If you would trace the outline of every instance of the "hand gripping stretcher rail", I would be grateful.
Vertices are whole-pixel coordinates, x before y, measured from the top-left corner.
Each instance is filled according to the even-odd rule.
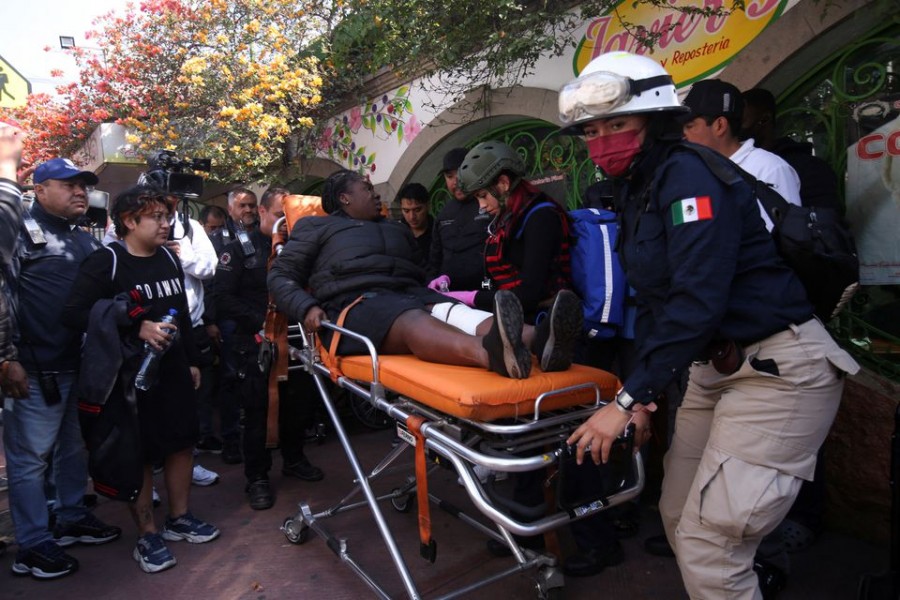
[[[307,502],[299,502],[297,514],[284,520],[282,530],[289,541],[302,545],[313,530],[341,560],[381,598],[392,597],[385,588],[350,555],[348,540],[332,535],[323,521],[355,508],[369,508],[408,598],[422,598],[382,512],[380,502],[390,502],[394,509],[405,513],[417,499],[421,555],[434,562],[437,544],[431,537],[430,503],[436,504],[486,535],[509,546],[516,564],[439,597],[452,599],[509,576],[535,569],[537,594],[540,598],[561,597],[564,581],[554,556],[520,548],[511,535],[536,536],[637,497],[645,484],[642,461],[627,443],[614,445],[617,468],[605,467],[595,473],[607,481],[603,494],[586,497],[568,494],[562,480],[564,473],[574,468],[574,461],[564,442],[580,424],[614,396],[619,380],[605,371],[575,364],[564,372],[544,373],[536,366],[528,380],[509,379],[483,369],[430,363],[406,355],[379,356],[371,341],[335,323],[322,324],[335,332],[328,351],[298,325],[288,327],[290,371],[306,370],[313,377],[334,430],[356,477],[351,490],[334,505],[315,513]],[[347,434],[329,389],[328,379],[398,422],[398,434],[405,442],[392,449],[370,472],[366,473]],[[477,465],[495,472],[524,473],[535,471],[548,474],[546,481],[557,480],[560,486],[550,486],[549,501],[526,520],[516,516],[529,511],[493,490],[493,475],[483,485],[472,469]],[[428,475],[441,464],[454,468],[471,502],[493,528],[428,492]],[[372,485],[410,447],[415,448],[415,476],[407,477],[406,484],[377,495]],[[370,355],[339,357],[330,353],[341,334],[364,342]],[[284,205],[291,225],[297,197]]]

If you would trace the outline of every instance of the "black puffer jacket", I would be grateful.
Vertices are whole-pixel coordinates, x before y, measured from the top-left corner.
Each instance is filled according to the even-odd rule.
[[[294,227],[289,240],[279,257],[274,261],[268,276],[269,290],[280,310],[293,320],[302,320],[309,309],[317,304],[330,313],[331,303],[339,304],[347,295],[356,295],[377,288],[401,291],[409,287],[422,287],[425,277],[424,270],[414,262],[416,247],[414,239],[408,228],[386,220],[364,221],[353,219],[339,211],[327,217],[309,217],[301,219]]]

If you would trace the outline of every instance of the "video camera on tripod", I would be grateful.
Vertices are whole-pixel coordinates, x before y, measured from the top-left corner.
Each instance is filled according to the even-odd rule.
[[[199,159],[183,160],[178,158],[174,151],[160,150],[148,158],[148,171],[140,176],[138,183],[152,185],[164,191],[168,195],[180,199],[181,207],[180,211],[176,209],[177,219],[182,223],[185,234],[191,237],[190,212],[189,201],[199,199],[203,192],[203,177],[195,173],[196,171],[211,172],[211,159]],[[173,222],[169,239],[175,239],[175,223]]]
[[[203,194],[203,177],[194,173],[198,171],[210,173],[211,167],[211,159],[199,159],[183,160],[178,158],[174,151],[160,150],[148,158],[148,171],[144,175],[145,180],[163,190],[170,195],[176,196],[184,200],[196,200]]]

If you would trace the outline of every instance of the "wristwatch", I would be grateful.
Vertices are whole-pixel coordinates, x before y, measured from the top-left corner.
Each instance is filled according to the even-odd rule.
[[[629,414],[633,413],[636,404],[638,404],[637,400],[631,396],[622,387],[616,395],[615,400],[616,407],[622,412]]]

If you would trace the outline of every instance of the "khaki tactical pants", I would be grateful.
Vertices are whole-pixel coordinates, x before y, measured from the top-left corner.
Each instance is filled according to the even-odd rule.
[[[687,392],[677,414],[674,439],[667,454],[660,509],[668,539],[674,550],[689,597],[706,600],[743,599],[762,600],[752,566],[754,554],[761,539],[775,528],[787,514],[803,481],[812,479],[818,450],[824,440],[840,404],[844,372],[855,373],[860,368],[833,340],[818,320],[812,320],[745,347],[746,359],[738,371],[728,377],[717,372],[711,364],[695,363],[691,368]]]

